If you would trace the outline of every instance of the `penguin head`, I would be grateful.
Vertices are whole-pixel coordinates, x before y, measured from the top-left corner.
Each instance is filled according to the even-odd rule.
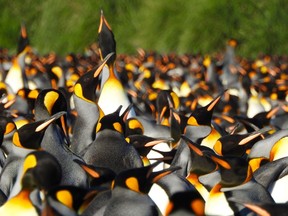
[[[84,162],[77,159],[75,159],[73,160],[83,168],[90,178],[90,182],[89,183],[91,188],[98,188],[104,184],[111,184],[113,180],[114,180],[116,175],[114,171],[108,168],[104,167],[100,167],[87,164]]]
[[[222,93],[211,101],[210,103],[203,107],[197,108],[192,112],[188,119],[187,124],[190,125],[211,125],[212,116],[215,106],[220,100],[223,93]]]
[[[52,115],[60,111],[67,111],[68,108],[67,101],[64,95],[60,90],[50,89],[45,89],[40,91],[37,98],[35,102],[35,119],[37,120],[41,120],[49,118]]]
[[[188,119],[185,115],[177,112],[173,109],[171,109],[171,125],[170,123],[171,136],[174,140],[173,145],[176,146],[176,145],[181,138],[181,134],[185,134],[184,133],[186,127],[186,123]]]
[[[3,150],[4,150],[5,154],[9,154],[11,150],[11,143],[9,143],[9,146],[3,145],[3,141],[5,137],[9,137],[10,138],[16,130],[16,125],[11,117],[0,116],[0,145]]]
[[[99,119],[99,120],[96,127],[96,133],[101,131],[105,129],[108,129],[119,132],[119,133],[124,134],[125,130],[125,124],[123,120],[120,115],[120,111],[122,107],[122,104],[115,112],[105,115]]]
[[[50,89],[43,89],[39,94],[35,102],[35,119],[36,121],[40,120],[44,120],[48,119],[53,115],[59,112],[63,111],[67,113],[68,114],[69,113],[67,99],[64,94],[60,90]],[[56,123],[65,135],[65,138],[68,144],[70,144],[69,136],[68,132],[67,115],[63,115],[59,117],[61,118],[56,119]]]
[[[40,189],[46,190],[59,184],[61,180],[62,176],[61,166],[55,157],[49,153],[45,151],[33,151],[26,156],[24,160],[23,167],[23,175],[21,183],[22,183],[22,188],[31,189],[35,189],[36,187]]]
[[[157,162],[151,165],[139,168],[129,169],[121,172],[117,175],[113,184],[113,187],[121,187],[140,193],[145,193],[147,194],[151,188],[153,184],[163,177],[169,174],[177,169],[179,169],[179,167],[170,167],[166,169],[155,172],[153,172],[153,169],[161,162]]]
[[[35,102],[39,94],[40,90],[41,89],[32,89],[34,90],[30,90],[27,96],[27,99],[26,99],[31,112],[32,113],[34,113],[35,109],[34,111],[35,106]]]
[[[207,174],[212,172],[218,169],[218,167],[217,163],[213,161],[210,157],[210,155],[214,155],[214,152],[210,148],[203,146],[198,145],[185,136],[183,134],[182,138],[188,146],[190,150],[190,152],[191,166],[189,171],[190,175],[189,174],[188,179],[189,181],[189,177],[194,178],[194,173],[198,176]]]
[[[96,90],[97,86],[99,83],[99,76],[102,71],[103,68],[107,62],[114,54],[115,53],[108,53],[102,63],[97,67],[87,72],[79,78],[74,87],[74,94],[78,97],[86,101],[91,102],[96,102]]]
[[[128,119],[127,120],[125,123],[126,127],[125,128],[125,132],[126,130],[125,136],[127,137],[131,135],[133,135],[140,134],[138,135],[144,134],[144,128],[142,124],[137,118],[132,117]]]
[[[224,157],[213,155],[215,156],[211,156],[211,157],[219,166],[221,176],[221,180],[220,184],[225,187],[232,187],[240,185],[245,183],[252,179],[252,170],[247,160],[241,157],[228,156]]]
[[[101,10],[100,22],[98,30],[98,38],[100,55],[103,60],[109,53],[115,53],[107,62],[107,64],[109,67],[113,66],[114,63],[116,59],[116,43],[115,38],[114,40],[114,35],[110,26],[104,16],[103,10],[102,12]]]
[[[189,213],[192,215],[204,215],[204,210],[205,202],[204,200],[197,190],[192,190],[194,191],[184,191],[178,192],[174,194],[169,198],[169,202],[166,208],[165,213],[166,216],[171,215],[174,213],[179,212],[183,212]]]
[[[173,139],[165,138],[157,138],[151,137],[144,135],[140,134],[137,134],[133,135],[126,137],[126,140],[130,145],[131,143],[142,157],[146,157],[147,155],[154,146],[161,143],[169,143],[173,141]]]
[[[176,109],[180,108],[179,107],[180,102],[178,97],[176,93],[171,90],[160,90],[160,91],[157,96],[156,101],[156,105],[158,117],[158,122],[159,124],[170,125],[169,120],[168,122],[170,115],[170,110],[171,108]]]
[[[27,33],[26,27],[24,23],[22,23],[21,27],[21,31],[18,43],[17,54],[18,55],[24,52],[28,52],[30,48],[29,45],[29,41]]]
[[[236,156],[240,157],[245,156],[246,152],[247,151],[252,147],[254,143],[260,139],[259,137],[264,133],[270,130],[270,127],[266,127],[257,131],[251,132],[253,133],[239,134],[231,134],[220,137],[216,142],[214,146],[214,148],[215,152],[219,155],[223,155]]]
[[[52,198],[54,200],[62,204],[76,212],[82,211],[82,208],[86,207],[86,203],[88,203],[93,199],[96,194],[96,192],[95,191],[91,191],[88,189],[80,187],[69,185],[59,185],[50,189],[49,189],[46,195],[46,199]],[[53,202],[49,202],[51,203],[53,208]],[[57,206],[56,204],[56,209],[55,209],[57,212]]]
[[[13,134],[13,139],[12,137],[13,144],[19,147],[21,147],[31,149],[40,149],[41,147],[41,142],[47,127],[58,119],[66,113],[64,112],[60,112],[51,116],[51,117],[46,120],[42,120],[26,124],[21,127]]]
[[[15,130],[16,130],[16,126],[12,118],[10,117],[0,116],[0,129],[2,133],[0,135],[1,135],[1,137],[3,132],[3,136],[9,134]],[[2,138],[3,140],[3,137]]]
[[[234,48],[238,46],[238,41],[234,38],[232,38],[227,41],[227,45]]]

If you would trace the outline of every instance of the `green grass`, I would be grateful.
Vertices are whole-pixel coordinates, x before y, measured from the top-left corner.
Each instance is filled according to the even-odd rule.
[[[288,53],[288,33],[287,29],[288,7],[284,0],[271,1],[267,0],[258,1],[228,0],[197,0],[184,1],[180,0],[132,0],[90,0],[82,1],[78,0],[70,1],[66,0],[60,1],[56,0],[36,1],[29,0],[21,1],[8,1],[0,0],[0,47],[8,48],[13,53],[16,49],[21,21],[26,24],[31,44],[39,53],[44,54],[54,51],[60,55],[64,55],[71,52],[83,52],[84,48],[97,40],[97,33],[99,22],[100,10],[103,9],[106,18],[112,27],[117,43],[117,53],[135,53],[137,48],[141,47],[147,50],[155,50],[159,52],[196,53],[208,54],[218,52],[224,49],[226,41],[230,38],[236,38],[241,42],[237,54],[249,57],[255,57],[260,53],[283,55]]]

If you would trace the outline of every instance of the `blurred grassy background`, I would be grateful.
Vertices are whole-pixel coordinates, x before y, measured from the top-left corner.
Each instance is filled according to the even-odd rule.
[[[64,0],[60,1],[56,0],[34,1],[36,0],[14,1],[0,0],[0,47],[8,48],[12,53],[16,50],[21,21],[26,24],[31,44],[41,55],[53,51],[60,55],[72,52],[83,52],[84,48],[97,40],[97,33],[99,22],[100,12],[103,8],[105,16],[113,30],[117,43],[117,53],[135,53],[137,48],[141,47],[147,50],[155,50],[159,52],[195,53],[210,54],[223,50],[226,42],[229,38],[235,38],[241,42],[237,54],[247,57],[256,57],[259,53],[287,55],[288,45],[288,12],[288,5],[286,0],[263,0],[259,1],[247,0],[200,0],[191,0],[187,1],[179,0],[92,0]]]

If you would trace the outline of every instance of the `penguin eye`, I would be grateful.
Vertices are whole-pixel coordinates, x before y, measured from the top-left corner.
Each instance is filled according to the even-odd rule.
[[[124,132],[123,131],[121,124],[119,122],[115,122],[114,124],[113,122],[113,128],[120,133]]]

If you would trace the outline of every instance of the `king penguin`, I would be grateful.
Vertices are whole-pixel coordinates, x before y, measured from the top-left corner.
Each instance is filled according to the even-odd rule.
[[[28,81],[25,72],[25,57],[28,52],[31,49],[29,44],[29,40],[27,34],[26,28],[24,24],[22,24],[21,27],[21,32],[19,40],[18,47],[17,55],[13,62],[12,66],[8,72],[4,80],[4,81],[11,89],[14,94],[16,94],[20,89],[24,88],[28,88]]]
[[[96,166],[100,166],[109,168],[117,174],[122,171],[127,169],[132,168],[142,167],[143,165],[141,158],[136,149],[125,140],[124,134],[124,130],[125,126],[123,120],[120,116],[121,105],[117,110],[110,114],[103,116],[99,121],[97,125],[96,132],[96,138],[87,149],[87,150],[83,157],[86,163]]]
[[[5,117],[1,117],[0,119],[0,123],[1,127],[5,128],[4,131],[4,135],[3,142],[1,147],[4,151],[7,156],[7,157],[3,165],[2,170],[0,176],[0,188],[6,196],[9,196],[10,194],[16,179],[18,172],[19,166],[23,161],[26,155],[31,152],[31,150],[18,147],[13,144],[12,138],[14,134],[16,131],[16,126],[12,118]]]
[[[149,216],[159,215],[159,211],[156,205],[148,195],[148,193],[153,183],[157,182],[158,180],[174,171],[177,167],[173,167],[155,172],[153,172],[153,168],[158,164],[156,163],[146,167],[130,169],[124,171],[120,173],[116,176],[114,186],[112,190],[112,195],[105,209],[104,216],[113,215],[126,216],[130,215]]]
[[[35,205],[34,202],[35,201],[31,195],[32,191],[36,189],[42,190],[48,190],[48,188],[56,186],[60,182],[61,176],[61,168],[55,157],[48,153],[44,151],[35,151],[28,154],[23,162],[19,171],[19,175],[21,178],[21,190],[14,196],[9,199],[4,205],[0,207],[0,215],[21,215],[38,216],[40,211]]]
[[[97,67],[87,72],[79,78],[74,87],[74,91],[73,98],[77,115],[75,123],[73,127],[73,137],[71,145],[71,150],[77,154],[81,153],[95,138],[96,134],[95,128],[100,115],[101,110],[100,109],[96,102],[96,89],[99,82],[99,76],[102,70],[106,63],[114,54],[112,53],[107,55],[101,64]]]
[[[113,113],[121,104],[123,107],[120,113],[121,115],[123,112],[131,103],[125,90],[121,82],[116,74],[115,66],[116,56],[116,42],[114,38],[114,35],[107,21],[104,16],[103,11],[101,11],[100,23],[98,31],[99,43],[100,50],[99,48],[101,58],[103,59],[110,53],[115,53],[107,62],[108,72],[106,67],[104,68],[102,73],[101,90],[98,102],[98,104],[105,114]],[[129,115],[130,116],[135,116],[135,113],[133,109],[131,109]]]
[[[47,127],[42,140],[41,147],[43,149],[50,153],[57,158],[57,160],[61,161],[62,175],[62,179],[61,184],[68,184],[76,186],[87,186],[87,176],[85,172],[78,164],[74,162],[74,159],[82,160],[82,158],[72,152],[68,146],[67,136],[67,132],[65,128],[66,124],[66,115],[62,116],[54,122],[53,122]],[[40,92],[35,102],[35,119],[36,121],[49,119],[52,115],[63,111],[67,113],[68,112],[67,105],[67,101],[65,97],[61,91],[57,90],[49,89],[45,89]]]

